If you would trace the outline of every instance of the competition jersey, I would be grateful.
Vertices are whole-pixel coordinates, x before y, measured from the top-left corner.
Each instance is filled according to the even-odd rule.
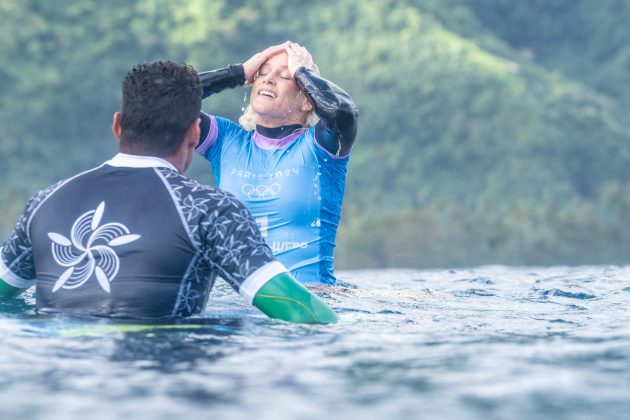
[[[344,191],[348,156],[341,157],[331,154],[319,145],[314,138],[314,127],[300,130],[280,139],[267,138],[256,131],[248,131],[224,118],[211,116],[210,132],[196,151],[210,161],[217,184],[221,188],[234,194],[251,211],[262,233],[277,259],[285,265],[298,280],[304,283],[319,283],[336,284],[333,269],[333,253]]]
[[[167,161],[157,158],[119,154],[100,166],[40,191],[30,202],[8,240],[3,244],[0,261],[0,277],[14,287],[25,288],[35,285],[38,311],[129,317],[179,317],[200,313],[206,305],[210,290],[217,276],[221,276],[251,303],[255,294],[265,282],[286,269],[274,259],[249,212],[233,195],[201,184],[182,175]]]

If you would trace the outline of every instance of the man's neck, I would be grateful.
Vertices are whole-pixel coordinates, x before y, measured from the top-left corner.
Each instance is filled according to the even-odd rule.
[[[119,152],[128,155],[137,156],[152,157],[162,159],[172,164],[178,171],[178,172],[183,173],[185,169],[184,167],[185,165],[182,158],[179,155],[179,153],[172,156],[158,156],[137,151],[130,148],[121,146],[119,148]]]

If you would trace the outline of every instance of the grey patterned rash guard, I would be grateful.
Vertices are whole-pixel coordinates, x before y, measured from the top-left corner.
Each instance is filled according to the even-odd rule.
[[[100,166],[42,190],[32,199],[6,242],[2,246],[0,262],[0,277],[13,287],[25,288],[35,285],[38,311],[141,318],[181,317],[200,313],[206,305],[210,291],[217,276],[222,277],[250,303],[257,292],[269,279],[287,270],[282,264],[276,261],[248,210],[229,193],[203,185],[182,175],[168,162],[159,158],[119,154]]]

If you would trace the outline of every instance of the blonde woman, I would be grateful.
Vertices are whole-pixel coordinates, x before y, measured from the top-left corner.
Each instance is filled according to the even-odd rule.
[[[250,103],[240,121],[240,125],[221,117],[203,114],[201,125],[202,136],[196,151],[210,162],[219,187],[232,193],[245,204],[254,217],[276,257],[287,266],[293,275],[303,283],[336,284],[333,269],[333,252],[345,186],[346,170],[351,149],[356,138],[358,111],[349,95],[333,83],[321,77],[310,53],[297,43],[287,42],[279,45],[272,46],[256,54],[244,63],[200,74],[204,98],[225,89],[243,85],[251,85]]]

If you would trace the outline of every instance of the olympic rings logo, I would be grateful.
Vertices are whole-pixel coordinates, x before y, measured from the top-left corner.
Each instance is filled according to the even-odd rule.
[[[241,188],[242,193],[246,195],[249,199],[254,200],[260,200],[269,199],[273,198],[277,196],[281,190],[281,186],[278,182],[270,185],[266,185],[262,184],[255,186],[251,184],[243,184]]]

